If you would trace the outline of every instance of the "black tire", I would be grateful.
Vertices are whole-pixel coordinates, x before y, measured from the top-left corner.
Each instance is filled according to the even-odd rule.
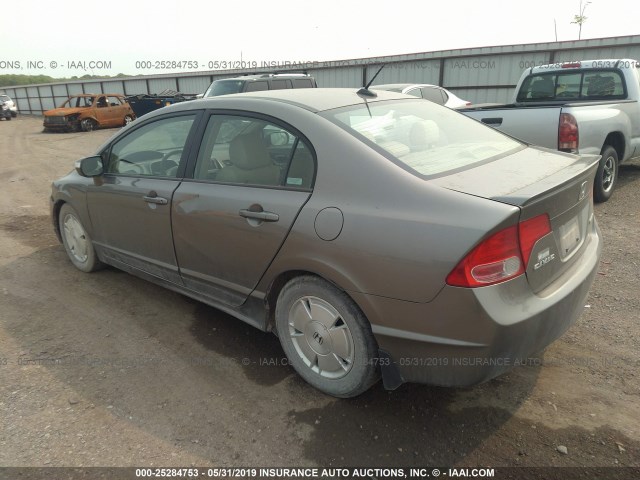
[[[11,121],[12,120],[12,116],[10,114],[9,116],[5,117],[7,121]]]
[[[320,391],[339,398],[347,398],[356,396],[366,391],[379,379],[378,359],[378,348],[369,323],[358,307],[348,295],[323,279],[313,276],[302,276],[293,279],[287,283],[279,294],[276,306],[275,317],[278,336],[291,365],[303,379]]]
[[[594,200],[597,202],[606,202],[611,196],[617,182],[618,174],[618,155],[616,150],[612,147],[608,145],[605,145],[601,152],[602,157],[600,161],[594,182]]]
[[[15,112],[11,111],[11,116],[14,118],[18,117],[17,116],[17,112]]]
[[[105,266],[98,258],[92,243],[91,238],[84,228],[75,210],[69,205],[65,203],[60,210],[58,220],[61,235],[65,249],[69,258],[76,268],[87,273],[95,271]]]
[[[127,126],[129,124],[134,120],[132,116],[130,115],[125,115],[123,122],[123,126]]]

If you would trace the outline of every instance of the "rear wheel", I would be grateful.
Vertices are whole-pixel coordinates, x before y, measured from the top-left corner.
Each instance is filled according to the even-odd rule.
[[[126,126],[132,122],[133,121],[133,117],[131,115],[127,115],[124,117],[124,121],[123,125]]]
[[[59,215],[59,228],[65,249],[71,261],[75,267],[84,272],[91,272],[103,267],[103,263],[98,259],[91,238],[84,228],[75,210],[70,205],[66,204],[62,206]]]
[[[369,323],[355,303],[342,291],[323,279],[312,276],[303,276],[292,280],[284,286],[278,298],[275,316],[278,336],[291,365],[306,381],[316,388],[330,395],[343,398],[353,397],[362,393],[372,386],[379,378],[377,363],[377,346]]]
[[[602,158],[601,158],[594,183],[594,200],[597,202],[606,202],[611,196],[617,180],[618,174],[618,155],[616,150],[612,147],[606,144],[601,151]]]

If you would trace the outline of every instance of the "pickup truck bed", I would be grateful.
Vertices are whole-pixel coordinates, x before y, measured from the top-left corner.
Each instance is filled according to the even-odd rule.
[[[599,60],[560,65],[543,66],[527,69],[523,74],[516,89],[513,104],[487,104],[458,109],[462,113],[530,144],[577,154],[591,154],[602,155],[594,187],[594,197],[596,201],[606,201],[611,195],[617,179],[618,164],[640,155],[640,106],[638,102],[640,77],[638,63],[634,60]]]

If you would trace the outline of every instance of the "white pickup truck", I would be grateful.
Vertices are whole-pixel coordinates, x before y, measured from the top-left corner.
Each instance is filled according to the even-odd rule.
[[[594,184],[594,200],[601,202],[609,200],[617,180],[619,163],[640,156],[640,61],[627,59],[593,60],[545,65],[529,68],[522,74],[515,91],[513,103],[504,105],[488,104],[459,109],[462,113],[530,144],[572,153],[602,155]]]

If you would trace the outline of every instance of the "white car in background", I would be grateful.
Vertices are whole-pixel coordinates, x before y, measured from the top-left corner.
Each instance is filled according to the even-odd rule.
[[[17,108],[14,102],[13,101],[8,95],[4,94],[0,94],[0,105],[3,105],[7,107],[10,112],[11,116],[15,118],[17,115]]]
[[[376,85],[369,87],[372,89],[389,91],[407,94],[422,98],[453,109],[471,105],[471,102],[461,99],[451,92],[437,85],[425,84],[386,84],[382,85]]]

